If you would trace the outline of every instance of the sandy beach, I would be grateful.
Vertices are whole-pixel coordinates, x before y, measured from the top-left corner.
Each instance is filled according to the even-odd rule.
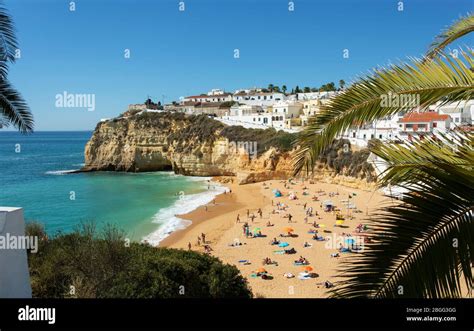
[[[363,233],[356,232],[356,227],[387,199],[379,192],[320,182],[311,182],[271,180],[259,183],[243,185],[223,184],[233,192],[217,196],[215,202],[199,208],[181,217],[192,221],[192,225],[185,229],[175,232],[161,242],[159,246],[187,249],[190,242],[192,250],[205,251],[202,242],[198,246],[198,238],[204,232],[207,245],[213,249],[210,253],[225,262],[237,266],[243,275],[247,278],[255,296],[271,298],[319,298],[328,296],[324,282],[328,281],[332,283],[338,280],[335,276],[337,267],[343,259],[349,258],[357,253],[339,251],[339,247],[353,247],[363,245]],[[270,279],[264,279],[256,272],[263,267]],[[243,227],[246,221],[253,236],[246,236]],[[325,206],[330,201],[336,210],[324,212]],[[294,265],[302,256],[305,260],[303,265]],[[271,259],[272,264],[263,264],[265,258]],[[283,196],[275,197],[275,190],[279,190]],[[292,248],[297,252],[293,254],[285,254]],[[336,214],[345,220],[336,222]],[[270,244],[275,237],[280,244]],[[296,199],[289,198],[292,192]],[[236,222],[238,214],[241,222]],[[262,212],[262,217],[258,213],[259,208]],[[262,236],[253,237],[260,232]],[[320,240],[312,239],[316,235]]]

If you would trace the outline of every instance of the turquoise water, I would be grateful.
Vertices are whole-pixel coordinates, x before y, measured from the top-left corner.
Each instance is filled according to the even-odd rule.
[[[35,220],[44,223],[49,234],[58,231],[68,232],[75,228],[80,222],[92,220],[100,226],[106,223],[113,223],[126,232],[130,239],[139,240],[144,236],[154,232],[168,223],[166,232],[182,225],[173,217],[175,213],[186,212],[190,206],[196,207],[201,203],[212,199],[212,192],[207,191],[207,179],[178,176],[169,172],[153,173],[119,173],[111,172],[67,174],[68,170],[79,169],[84,163],[84,147],[93,132],[38,132],[28,136],[21,135],[15,132],[0,132],[0,206],[8,206],[23,207],[26,221]]]

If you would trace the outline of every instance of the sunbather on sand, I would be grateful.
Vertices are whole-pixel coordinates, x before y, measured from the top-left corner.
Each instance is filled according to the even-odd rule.
[[[281,242],[275,238],[273,238],[273,240],[269,243],[272,245],[277,245]]]

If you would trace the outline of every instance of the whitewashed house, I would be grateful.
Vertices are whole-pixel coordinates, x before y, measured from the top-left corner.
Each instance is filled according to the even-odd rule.
[[[445,115],[449,115],[452,120],[450,127],[452,129],[459,126],[474,125],[474,100],[469,100],[467,101],[463,101],[450,103],[442,106],[437,106],[437,110],[440,114]]]
[[[412,112],[407,114],[399,120],[399,129],[398,127],[399,134],[402,139],[411,141],[414,138],[422,139],[428,135],[434,135],[438,133],[445,133],[451,126],[452,121],[450,116],[445,114],[439,114],[435,112]]]
[[[254,91],[249,92],[241,91],[233,95],[233,100],[242,104],[250,105],[254,105],[264,107],[272,106],[276,102],[280,101],[285,100],[285,94],[278,92],[252,92]]]
[[[182,104],[188,102],[203,102],[210,103],[223,102],[227,102],[232,101],[232,94],[228,93],[222,93],[224,94],[208,95],[200,95],[190,96],[184,97],[181,101]]]
[[[299,102],[293,101],[279,101],[275,103],[274,103],[272,107],[272,113],[276,115],[283,115],[287,118],[289,119],[294,118],[298,118],[300,115],[303,108],[303,104]]]

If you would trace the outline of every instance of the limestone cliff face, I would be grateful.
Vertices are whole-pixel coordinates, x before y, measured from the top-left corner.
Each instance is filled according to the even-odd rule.
[[[99,123],[85,149],[85,165],[82,171],[124,171],[135,172],[171,170],[179,174],[197,176],[236,176],[240,183],[256,182],[273,178],[288,178],[292,171],[289,151],[282,151],[279,147],[265,146],[258,151],[245,146],[248,142],[250,147],[253,142],[234,141],[230,134],[223,134],[225,126],[219,122],[203,117],[193,116],[189,117],[179,114],[166,114],[150,113],[126,118],[120,118]]]

